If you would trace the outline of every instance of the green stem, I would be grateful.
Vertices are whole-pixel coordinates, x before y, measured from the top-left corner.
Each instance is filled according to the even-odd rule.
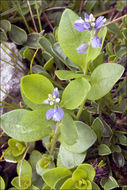
[[[57,122],[56,124],[56,128],[55,133],[53,137],[51,144],[52,143],[51,145],[50,154],[51,155],[55,154],[54,153],[54,151],[56,144],[59,134],[60,128],[60,122]]]
[[[20,4],[18,0],[16,0],[16,4],[17,2],[16,6],[15,4],[12,0],[13,4],[14,4],[16,9],[19,13],[24,21],[24,22],[29,33],[30,33],[30,29],[26,19],[21,8]]]
[[[38,9],[38,7],[37,0],[35,0],[35,6],[37,14],[38,22],[39,23],[40,33],[42,31],[42,27],[41,23],[40,16]]]
[[[78,120],[79,119],[81,114],[83,110],[86,99],[85,98],[81,105],[78,111],[76,118]]]

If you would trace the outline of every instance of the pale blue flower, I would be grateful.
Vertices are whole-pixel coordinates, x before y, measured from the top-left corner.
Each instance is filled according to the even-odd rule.
[[[48,99],[44,100],[43,102],[44,104],[48,104],[52,105],[56,104],[60,102],[59,95],[59,93],[58,88],[56,88],[54,89],[52,94],[48,94]]]
[[[61,120],[64,118],[64,111],[60,108],[58,108],[54,109],[52,108],[48,110],[46,114],[47,121],[48,119],[49,121],[52,117],[52,120],[56,121],[60,121]]]
[[[97,36],[93,37],[93,38],[91,42],[92,48],[100,48],[101,46],[102,41],[100,39],[98,36]]]
[[[101,16],[96,19],[95,18],[93,15],[93,14],[88,15],[86,12],[84,15],[84,20],[80,17],[75,21],[74,25],[75,29],[76,29],[81,32],[82,31],[87,30],[91,31],[89,30],[95,30],[96,33],[98,33],[98,32],[102,27],[104,24],[106,20],[103,16]]]
[[[55,122],[62,120],[64,117],[64,112],[61,108],[57,107],[59,106],[59,103],[60,101],[58,88],[55,88],[52,93],[53,94],[48,94],[48,99],[47,99],[42,102],[46,104],[50,104],[50,105],[55,107],[50,109],[49,109],[46,114],[46,119],[49,120],[52,118],[52,120],[57,121]]]

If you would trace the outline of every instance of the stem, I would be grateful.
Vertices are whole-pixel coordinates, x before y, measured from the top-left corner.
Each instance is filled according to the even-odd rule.
[[[60,126],[60,122],[57,122],[56,124],[56,128],[55,133],[53,137],[50,151],[50,155],[53,155],[56,144],[59,134]]]
[[[17,5],[15,5],[15,4],[12,0],[13,4],[16,6],[15,7],[21,16],[24,21],[24,22],[29,33],[30,33],[30,29],[26,19],[21,8],[20,4],[18,0],[16,0]]]
[[[29,0],[27,0],[27,3],[30,13],[33,24],[35,31],[38,32],[34,18],[33,14]]]
[[[21,176],[22,166],[27,153],[29,149],[31,144],[30,143],[26,150],[21,161],[20,167],[19,170],[19,185],[21,188]]]
[[[36,57],[38,50],[39,49],[37,49],[34,54],[31,61],[30,66],[30,72],[32,75],[32,67],[35,56]]]
[[[76,118],[78,120],[79,119],[81,114],[83,110],[83,108],[86,100],[85,98],[81,105],[78,111]]]
[[[122,19],[127,16],[126,14],[122,16],[116,19],[115,19],[108,23],[104,25],[104,27],[114,23]]]
[[[38,22],[39,23],[40,33],[42,31],[42,27],[41,23],[40,16],[38,9],[38,7],[37,0],[35,0],[35,6],[37,14]]]

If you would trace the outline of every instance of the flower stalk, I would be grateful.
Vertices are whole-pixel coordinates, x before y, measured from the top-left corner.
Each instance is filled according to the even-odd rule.
[[[51,148],[49,154],[52,155],[54,154],[54,150],[56,145],[57,140],[59,136],[60,126],[60,122],[57,122],[56,125],[56,129],[51,143]]]

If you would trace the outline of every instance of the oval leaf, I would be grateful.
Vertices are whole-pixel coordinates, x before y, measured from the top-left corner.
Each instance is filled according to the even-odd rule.
[[[114,63],[105,63],[101,65],[100,65],[92,72],[91,79],[91,89],[88,94],[87,98],[90,100],[97,100],[104,96],[111,90],[115,83],[119,80],[122,75],[124,71],[124,67],[118,64]]]
[[[23,29],[18,27],[18,26],[12,24],[11,27],[11,31],[9,31],[9,36],[11,40],[15,43],[19,45],[22,45],[25,41],[26,43],[27,38],[27,34],[26,33]]]
[[[76,125],[71,116],[67,113],[64,114],[64,119],[62,120],[60,128],[61,132],[61,141],[63,141],[67,144],[70,145],[74,144],[77,140],[78,138],[78,134],[77,130]]]
[[[58,167],[62,167],[62,166],[71,169],[69,168],[73,168],[77,166],[83,162],[86,156],[86,152],[82,153],[73,153],[67,150],[61,145],[59,151],[58,157],[57,164]]]
[[[64,70],[59,70],[55,72],[56,76],[61,80],[69,80],[74,78],[74,79],[83,77],[85,75],[83,74],[79,74],[72,71]]]
[[[48,79],[42,75],[38,74],[33,74],[25,76],[21,79],[21,88],[25,96],[31,101],[37,104],[43,104],[43,101],[47,99],[48,98],[48,94],[52,94],[54,88],[52,84],[49,80],[50,79]]]
[[[83,101],[86,97],[91,87],[90,86],[89,82],[84,78],[79,78],[81,79],[76,79],[70,82],[68,86],[65,89],[62,96],[62,100],[61,105],[65,108],[70,109],[74,109],[78,107]]]
[[[98,148],[99,153],[98,154],[102,156],[111,154],[111,151],[109,147],[105,144],[100,144]]]
[[[75,153],[81,153],[85,151],[93,145],[96,140],[96,138],[97,138],[95,133],[94,132],[89,126],[84,123],[80,121],[75,121],[77,127],[78,133],[79,138],[75,144],[71,145],[70,146],[66,144],[63,141],[62,144],[64,147],[65,148],[69,151]]]
[[[34,141],[39,140],[48,135],[51,131],[48,127],[55,123],[51,120],[52,121],[47,121],[45,115],[47,110],[41,110],[29,111],[21,109],[16,109],[18,110],[11,111],[1,116],[1,126],[2,128],[8,135],[9,136],[20,141],[30,142]]]

